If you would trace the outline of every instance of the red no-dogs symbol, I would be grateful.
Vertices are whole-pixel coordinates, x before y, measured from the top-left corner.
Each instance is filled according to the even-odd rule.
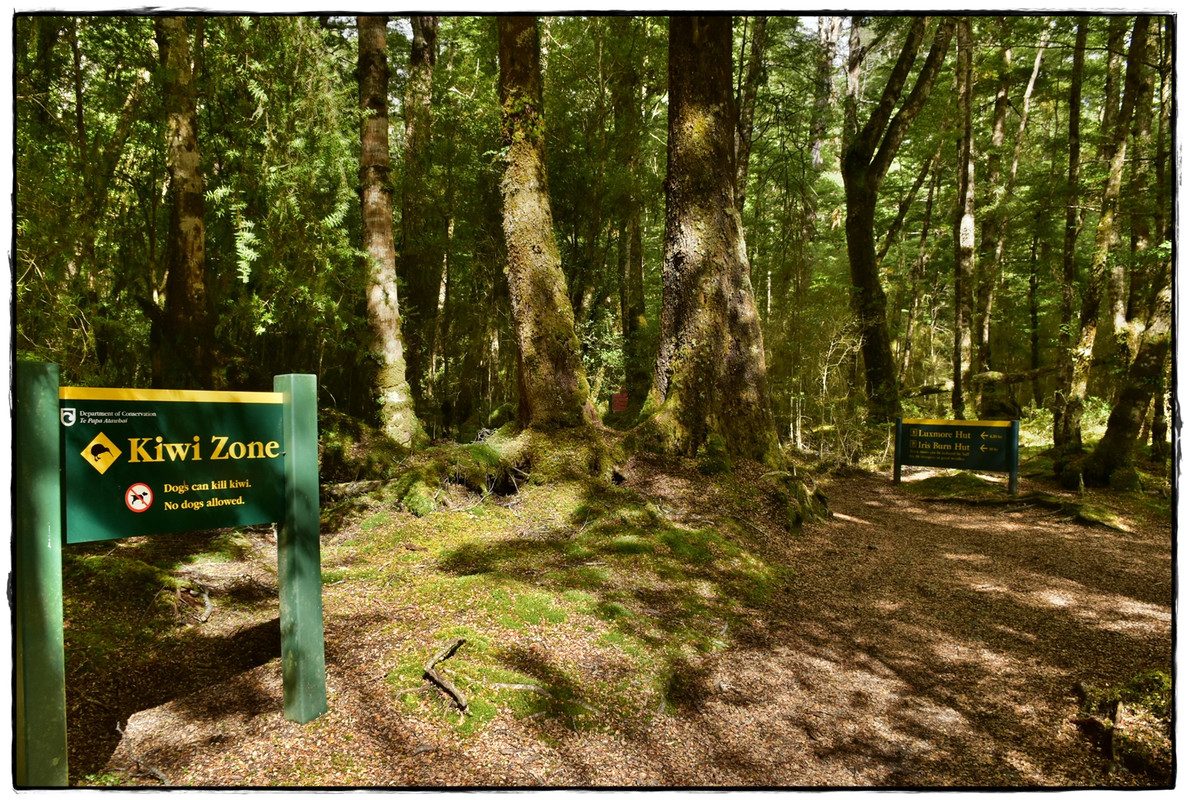
[[[153,500],[153,493],[151,488],[145,484],[141,483],[136,483],[127,489],[125,493],[125,498],[126,506],[132,511],[138,513],[144,512],[151,507]]]

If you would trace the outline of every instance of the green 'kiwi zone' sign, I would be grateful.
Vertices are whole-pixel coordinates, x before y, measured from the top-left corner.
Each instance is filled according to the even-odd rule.
[[[60,387],[57,365],[18,361],[15,375],[14,476],[14,519],[15,782],[18,787],[63,786],[68,784],[62,586],[62,546],[70,544],[276,522],[284,717],[306,723],[327,711],[320,565],[316,382],[314,375],[276,375],[272,392],[202,392]]]
[[[281,447],[283,395],[276,392],[211,392],[76,388],[64,387],[59,391],[64,485],[68,500],[65,517],[67,544],[108,539],[274,522],[283,518],[284,488],[284,453]]]
[[[925,466],[1009,473],[1009,492],[1013,495],[1018,493],[1018,421],[1000,420],[967,420],[899,419],[896,424],[894,470],[894,483],[900,483],[902,466]]]

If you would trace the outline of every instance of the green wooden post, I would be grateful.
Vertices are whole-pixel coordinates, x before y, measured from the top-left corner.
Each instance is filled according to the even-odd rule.
[[[68,784],[62,588],[62,537],[59,412],[59,370],[56,364],[17,362],[14,440],[16,505],[15,556],[16,721],[15,738],[16,786],[21,787],[64,786]]]
[[[895,428],[895,432],[893,472],[893,483],[897,484],[901,483],[901,479],[902,455],[904,451],[902,439],[903,430],[902,417],[896,418]]]
[[[1012,420],[1008,445],[1008,463],[1010,468],[1009,472],[1008,489],[1010,495],[1017,495],[1019,488],[1019,432],[1020,424],[1019,420]]]
[[[327,710],[321,586],[316,381],[313,375],[289,374],[274,377],[274,391],[284,394],[283,425],[285,456],[285,517],[278,528],[278,572],[284,704],[285,719],[302,723],[311,721]]]

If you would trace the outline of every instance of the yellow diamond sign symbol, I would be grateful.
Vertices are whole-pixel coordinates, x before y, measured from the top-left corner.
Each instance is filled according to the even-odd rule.
[[[108,468],[117,460],[122,453],[110,439],[100,432],[85,448],[81,453],[85,460],[101,474],[105,473]]]

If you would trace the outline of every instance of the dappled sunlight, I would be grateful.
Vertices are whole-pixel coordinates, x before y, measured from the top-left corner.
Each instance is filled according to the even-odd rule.
[[[1077,582],[1035,572],[1019,572],[1009,578],[971,570],[955,573],[953,577],[959,583],[979,594],[990,594],[1009,599],[1023,606],[1039,610],[1059,612],[1069,615],[1078,623],[1094,628],[1134,636],[1161,635],[1170,629],[1171,609],[1152,603],[1143,602],[1121,594],[1098,591]],[[985,560],[963,554],[946,554],[947,559],[972,563]]]
[[[835,511],[833,514],[834,519],[840,520],[846,522],[859,523],[857,524],[869,525],[870,523],[866,520],[851,516]]]

